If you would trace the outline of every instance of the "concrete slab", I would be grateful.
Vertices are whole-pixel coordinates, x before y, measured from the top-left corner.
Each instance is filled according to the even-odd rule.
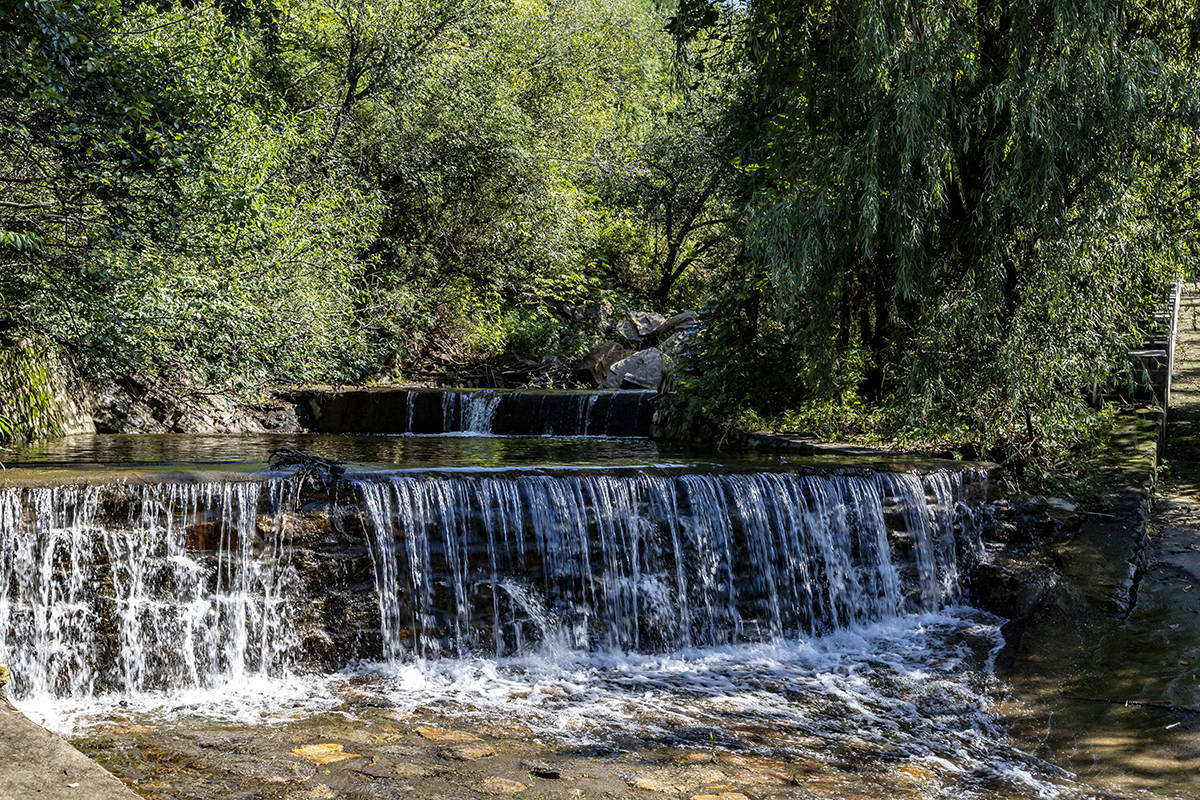
[[[7,800],[134,800],[138,797],[120,781],[58,736],[35,724],[8,703],[5,698],[0,703],[0,798]]]

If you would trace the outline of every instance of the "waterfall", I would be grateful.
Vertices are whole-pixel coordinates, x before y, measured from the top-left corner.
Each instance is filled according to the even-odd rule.
[[[332,494],[301,497],[296,480],[261,476],[241,481],[175,482],[0,489],[0,661],[10,664],[14,697],[72,697],[220,687],[243,678],[336,668],[359,658],[393,661],[463,654],[524,655],[547,647],[653,653],[687,648],[818,635],[911,612],[933,611],[958,597],[961,565],[980,545],[961,491],[971,472],[845,474],[622,472],[582,471],[553,473],[359,473]]]
[[[960,556],[979,547],[958,497],[964,474],[941,472],[928,475],[883,473],[861,476],[779,474],[602,475],[439,478],[404,476],[358,480],[371,540],[385,658],[396,659],[489,649],[499,654],[518,653],[549,638],[566,647],[655,650],[822,633],[907,612],[932,611],[958,595]]]
[[[502,396],[491,389],[473,392],[444,392],[442,400],[443,414],[442,429],[446,432],[464,432],[480,434],[487,434],[492,432],[493,421]],[[409,392],[409,408],[415,402],[412,398],[415,393]],[[410,410],[409,429],[412,426]]]
[[[310,422],[313,431],[328,433],[446,434],[467,433],[512,436],[573,436],[643,437],[649,436],[657,394],[649,391],[571,391],[386,389],[372,391],[316,392],[307,408],[312,415]]]
[[[12,667],[14,696],[86,696],[101,692],[210,687],[247,674],[276,672],[288,664],[297,643],[294,622],[299,582],[283,514],[260,514],[260,506],[278,510],[296,487],[287,480],[75,486],[0,489],[0,660]]]

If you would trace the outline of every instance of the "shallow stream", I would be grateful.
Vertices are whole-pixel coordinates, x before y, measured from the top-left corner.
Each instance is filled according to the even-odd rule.
[[[142,794],[153,797],[523,797],[912,798],[1121,797],[1124,785],[1102,777],[1091,784],[1038,733],[1042,711],[993,674],[1004,620],[970,607],[965,589],[973,560],[980,557],[985,474],[951,463],[713,454],[665,447],[644,439],[451,435],[90,436],[68,438],[8,456],[0,496],[0,658],[14,667],[13,699],[28,716],[67,736]],[[323,488],[264,470],[268,452],[282,446],[349,462],[345,481]],[[1137,789],[1146,797],[1187,796],[1182,785]]]

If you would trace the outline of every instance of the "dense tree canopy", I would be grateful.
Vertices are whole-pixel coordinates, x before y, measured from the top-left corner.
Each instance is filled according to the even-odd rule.
[[[671,41],[655,8],[628,0],[543,0],[488,3],[314,0],[284,3],[166,2],[151,6],[99,0],[71,4],[17,0],[0,17],[0,180],[6,189],[0,207],[0,334],[9,340],[32,335],[66,350],[95,374],[145,373],[203,385],[251,385],[260,381],[362,380],[439,355],[486,355],[508,347],[559,348],[562,303],[640,295],[642,271],[611,275],[594,269],[608,220],[625,215],[621,193],[601,198],[596,187],[627,168],[610,157],[633,159],[671,95]],[[649,231],[638,231],[637,253],[653,250]]]
[[[1076,428],[1086,388],[1113,378],[1168,281],[1194,259],[1198,209],[1191,180],[1199,156],[1196,11],[1186,4],[1116,0],[1014,3],[950,0],[897,3],[856,2],[803,3],[751,1],[739,56],[754,74],[729,112],[738,120],[744,258],[729,267],[730,286],[712,318],[707,355],[692,383],[712,407],[747,407],[769,414],[790,406],[844,402],[897,409],[896,420],[965,426],[978,441],[1053,438]]]
[[[265,383],[369,380],[510,354],[575,356],[601,336],[594,319],[621,307],[706,308],[706,331],[687,360],[682,419],[868,430],[1022,448],[1075,441],[1097,417],[1086,401],[1115,384],[1169,280],[1195,270],[1200,159],[1200,12],[1184,0],[919,0],[915,2],[646,0],[287,0],[164,0],[160,2],[12,0],[0,7],[0,337],[13,371],[41,376],[34,354],[54,349],[93,378],[131,376],[204,389],[248,392]]]

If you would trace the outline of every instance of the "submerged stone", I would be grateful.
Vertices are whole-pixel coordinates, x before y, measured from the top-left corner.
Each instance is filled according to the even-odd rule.
[[[479,737],[469,732],[431,727],[423,726],[416,729],[417,733],[425,739],[436,742],[474,742],[481,741]]]
[[[431,770],[415,764],[407,763],[397,763],[393,765],[393,775],[397,777],[410,778],[415,778],[426,777],[433,774]]]
[[[291,753],[317,765],[325,765],[351,759],[362,758],[359,754],[344,752],[344,745],[335,743],[316,743],[292,749]]]
[[[528,760],[522,760],[520,765],[524,768],[533,776],[548,779],[557,779],[561,777],[561,773],[559,768],[542,761]]]
[[[643,791],[652,792],[658,794],[675,794],[679,791],[678,787],[661,779],[650,776],[642,775],[631,775],[626,778],[628,785],[633,788]]]
[[[529,789],[526,785],[517,781],[497,776],[490,776],[474,784],[472,788],[483,793],[495,795],[514,795]]]
[[[497,754],[495,749],[488,745],[460,745],[445,748],[439,751],[439,755],[449,760],[462,761],[473,761],[491,757]]]

